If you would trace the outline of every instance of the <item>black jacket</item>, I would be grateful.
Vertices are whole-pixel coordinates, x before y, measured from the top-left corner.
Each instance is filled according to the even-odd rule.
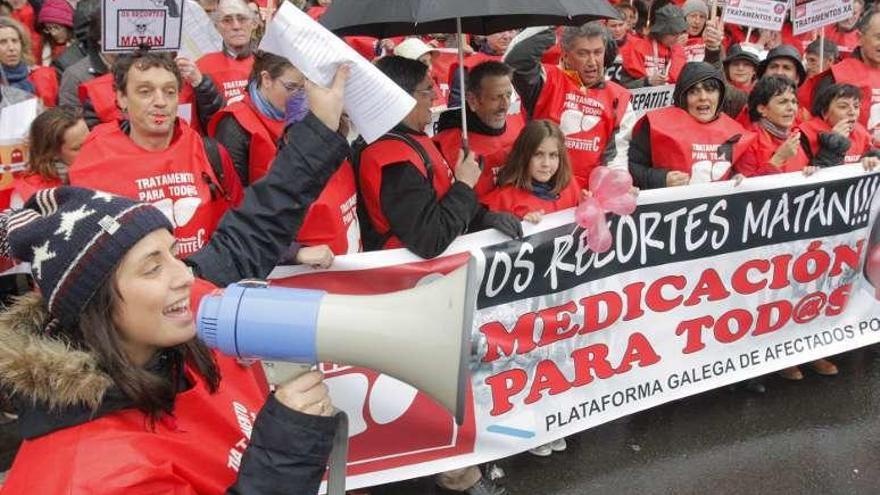
[[[249,184],[249,169],[251,136],[232,115],[226,114],[217,124],[214,137],[225,146],[231,157],[242,185],[246,188]]]

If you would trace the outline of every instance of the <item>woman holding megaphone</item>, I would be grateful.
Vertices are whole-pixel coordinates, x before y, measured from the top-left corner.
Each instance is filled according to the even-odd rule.
[[[24,441],[4,484],[4,493],[132,494],[161,493],[315,493],[324,473],[336,423],[327,389],[317,371],[280,385],[267,400],[257,372],[232,359],[213,352],[195,338],[193,310],[202,294],[242,278],[265,277],[295,235],[306,211],[348,151],[347,141],[337,133],[348,69],[342,68],[328,90],[307,84],[312,113],[289,130],[298,137],[280,150],[270,173],[247,191],[242,207],[227,213],[205,249],[182,261],[177,258],[171,222],[153,206],[86,189],[63,187],[39,191],[19,210],[0,215],[0,253],[29,262],[40,290],[21,299],[0,316],[0,383],[17,404]]]

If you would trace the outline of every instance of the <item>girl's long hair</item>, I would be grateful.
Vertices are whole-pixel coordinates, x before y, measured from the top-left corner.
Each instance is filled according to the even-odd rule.
[[[514,143],[506,164],[500,171],[497,178],[498,187],[512,185],[521,189],[532,191],[532,180],[529,169],[531,159],[545,139],[552,138],[558,143],[559,155],[559,166],[551,181],[553,187],[552,191],[557,194],[566,188],[572,179],[572,168],[565,144],[563,133],[557,125],[548,120],[533,120],[526,125],[519,135]]]
[[[82,119],[82,112],[79,108],[71,106],[58,106],[47,110],[35,118],[31,126],[29,136],[29,152],[28,171],[39,175],[47,179],[58,179],[59,176],[54,163],[64,143],[64,134]]]

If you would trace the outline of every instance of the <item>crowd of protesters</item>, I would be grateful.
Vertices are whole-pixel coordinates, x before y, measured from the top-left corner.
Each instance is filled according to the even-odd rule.
[[[315,493],[330,449],[333,427],[329,395],[317,371],[280,386],[267,402],[258,371],[212,353],[194,338],[189,296],[245,278],[261,278],[279,263],[330,267],[335,255],[403,247],[426,259],[440,255],[461,234],[493,228],[514,239],[522,236],[522,221],[539,223],[544,215],[575,206],[586,196],[590,174],[597,166],[627,171],[641,190],[794,172],[810,175],[825,167],[856,163],[871,171],[880,163],[880,11],[865,0],[852,0],[855,15],[824,30],[795,36],[787,19],[779,33],[724,23],[705,0],[612,1],[621,18],[577,26],[536,28],[460,38],[450,34],[384,39],[356,36],[343,39],[416,100],[414,109],[386,135],[367,145],[340,108],[347,70],[342,69],[330,88],[318,88],[284,57],[256,50],[274,4],[241,0],[199,0],[223,40],[222,49],[195,60],[147,50],[118,55],[101,51],[101,0],[0,0],[1,109],[37,97],[43,110],[30,125],[28,166],[0,194],[0,241],[0,254],[23,262],[0,279],[7,310],[0,315],[0,379],[7,420],[18,418],[25,441],[5,484],[9,493],[272,493],[281,486],[289,493]],[[504,495],[504,486],[476,466],[439,474],[435,480],[443,490],[480,495]],[[636,114],[631,90],[674,84],[671,106]],[[220,411],[232,401],[241,406],[253,431],[231,470],[223,453],[238,440],[242,418]],[[318,20],[332,2],[320,0],[296,5]],[[823,358],[807,365],[822,376],[839,373],[833,362]],[[563,438],[530,451],[544,457],[567,448]],[[465,107],[469,146],[463,151],[460,105]],[[452,47],[465,51],[463,86]],[[786,379],[801,380],[803,372],[797,366],[780,372]],[[199,438],[196,446],[174,434],[188,429]],[[753,379],[748,387],[761,393],[763,385]]]

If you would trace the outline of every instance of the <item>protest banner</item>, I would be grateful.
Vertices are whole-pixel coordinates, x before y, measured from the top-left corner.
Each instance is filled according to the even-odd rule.
[[[862,262],[880,238],[876,201],[871,205],[880,177],[853,165],[821,170],[813,179],[793,174],[748,179],[738,187],[726,182],[643,192],[633,216],[609,219],[614,245],[601,255],[589,250],[570,210],[549,215],[537,226],[526,224],[523,240],[511,240],[491,231],[460,237],[441,258],[421,260],[404,249],[338,257],[328,272],[282,267],[273,272],[274,284],[353,294],[382,293],[411,287],[453,270],[471,255],[476,258],[480,282],[472,336],[470,404],[464,425],[458,427],[441,407],[407,385],[365,369],[323,365],[334,403],[350,415],[349,489],[407,479],[504,457],[660,404],[880,341],[880,314],[874,288],[866,278]]]
[[[184,0],[102,0],[102,52],[131,52],[143,46],[156,51],[177,51],[180,47],[185,5]]]
[[[639,118],[649,111],[672,106],[673,102],[672,97],[675,85],[670,85],[653,86],[641,88],[631,89],[630,92],[632,96],[631,101],[635,115]]]
[[[787,8],[787,1],[763,0],[730,0],[724,5],[723,22],[773,31],[781,31]]]
[[[794,0],[794,4],[792,11],[793,34],[796,35],[815,30],[827,25],[836,23],[852,17],[853,13],[853,7],[852,0]]]

